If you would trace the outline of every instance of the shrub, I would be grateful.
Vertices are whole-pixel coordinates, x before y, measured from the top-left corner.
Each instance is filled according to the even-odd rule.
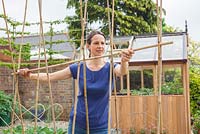
[[[200,115],[200,70],[199,68],[195,68],[193,67],[191,68],[190,69],[190,101],[191,115],[193,119],[193,125],[194,131],[196,131],[200,130],[200,117],[199,119]]]
[[[11,113],[12,109],[12,98],[11,96],[6,94],[5,92],[1,91],[0,92],[0,112],[1,110],[0,114],[0,118],[1,116],[0,121],[0,126],[6,126],[4,125],[9,124],[11,119],[10,118]]]

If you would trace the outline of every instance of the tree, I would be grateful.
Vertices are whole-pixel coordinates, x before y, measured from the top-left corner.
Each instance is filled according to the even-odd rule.
[[[200,62],[200,42],[196,42],[191,40],[189,40],[189,48],[188,55],[190,63],[190,96],[190,107],[192,119],[193,125],[194,125],[194,129],[196,129],[198,130],[200,126],[200,93],[200,68],[199,70]]]
[[[190,67],[190,104],[191,116],[194,127],[194,129],[199,129],[200,125],[200,69],[196,67]]]
[[[165,18],[163,18],[162,21],[162,32],[164,33],[168,33],[175,32],[179,31],[177,27],[176,29],[171,26],[167,25],[165,21]]]
[[[124,36],[122,35],[135,35],[145,33],[155,33],[156,31],[157,23],[156,8],[156,4],[150,0],[115,0],[115,4],[114,35]],[[89,31],[91,29],[89,28],[88,28],[91,24],[98,23],[100,29],[107,35],[109,34],[108,23],[108,11],[108,9],[110,13],[111,15],[112,6],[112,2],[113,1],[109,0],[109,5],[110,3],[109,10],[107,7],[107,0],[92,0],[88,1],[88,11],[87,27]],[[66,21],[70,21],[69,26],[69,34],[71,38],[72,36],[74,40],[80,39],[80,32],[81,26],[80,21],[71,21],[74,20],[80,20],[80,6],[79,1],[72,0],[68,0],[67,7],[70,8],[75,8],[76,16],[66,17]]]
[[[191,65],[198,66],[200,65],[200,42],[197,42],[190,40],[189,47],[188,57],[189,57]]]
[[[133,35],[143,34],[150,33],[156,33],[157,29],[157,17],[156,4],[151,0],[115,0],[115,6],[114,27],[114,35],[118,36]],[[90,30],[90,26],[95,23],[96,24],[98,23],[99,28],[96,28],[102,31],[107,35],[109,35],[109,31],[108,12],[109,11],[111,17],[112,5],[112,0],[109,0],[109,10],[107,7],[107,0],[89,0],[87,4],[87,11],[88,16],[87,23],[87,30],[91,31]],[[67,7],[70,8],[75,8],[75,11],[76,15],[74,16],[66,17],[66,21],[69,22],[69,36],[74,40],[76,44],[80,44],[81,29],[80,16],[80,6],[79,1],[72,0],[68,0]],[[163,28],[163,32],[173,32],[177,31],[177,30],[170,26],[168,26],[165,22],[165,21],[164,17],[162,22]],[[162,9],[164,16],[167,12],[163,9]]]

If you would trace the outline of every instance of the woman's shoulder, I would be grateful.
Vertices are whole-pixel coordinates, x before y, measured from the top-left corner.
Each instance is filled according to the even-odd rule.
[[[82,66],[84,62],[81,62],[79,63],[77,62],[69,65],[71,69],[72,68],[77,68],[80,63],[80,67],[81,66]]]
[[[120,64],[113,62],[112,64],[111,61],[106,61],[107,68],[108,67],[110,67],[113,63],[114,68],[118,65]]]

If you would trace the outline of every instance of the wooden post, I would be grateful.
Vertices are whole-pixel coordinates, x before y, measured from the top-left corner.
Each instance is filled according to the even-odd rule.
[[[192,132],[190,132],[191,130],[191,125],[190,110],[190,93],[189,89],[190,91],[189,87],[190,89],[189,84],[189,69],[188,54],[187,56],[187,61],[185,65],[184,66],[185,70],[184,68],[185,76],[186,76],[185,79],[186,86],[186,90],[184,96],[185,94],[186,105],[187,109],[186,107],[187,111],[187,116],[186,120],[187,118],[186,122],[187,126],[186,132],[187,130],[188,134]],[[186,39],[187,45],[186,43],[187,47],[190,47],[189,46],[189,42],[188,44],[189,40],[188,37],[188,33],[186,33]],[[188,53],[188,48],[187,49],[187,55]]]
[[[158,93],[158,113],[157,117],[158,115],[157,126],[157,134],[160,134],[162,126],[162,101],[161,94],[162,78],[162,48],[160,44],[162,41],[162,0],[160,0],[160,4],[158,4],[159,3],[158,0],[157,1],[157,20],[158,32],[157,31],[158,37],[158,90],[159,88]]]

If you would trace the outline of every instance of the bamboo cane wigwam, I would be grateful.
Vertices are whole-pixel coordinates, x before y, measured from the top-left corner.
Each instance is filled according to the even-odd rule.
[[[42,68],[38,67],[34,69],[29,70],[31,71],[38,71],[44,69],[51,68],[59,66],[66,65],[73,63],[83,61],[84,63],[84,60],[80,59],[82,60],[76,60],[68,62],[67,62],[60,64],[49,66],[47,66]],[[96,57],[85,59],[85,61],[87,60],[91,60],[97,58],[102,58],[107,57],[112,58],[110,57],[116,56],[116,57],[120,55],[121,51],[124,51],[122,50],[114,50],[114,52],[112,53],[107,54],[109,55],[105,55],[100,57]],[[158,128],[162,129],[163,126],[162,125],[162,123],[161,124],[159,122],[162,122],[162,120],[163,122],[163,118],[161,114],[160,120],[158,122],[159,125]],[[152,48],[148,46],[145,48],[140,48],[134,49],[134,51],[138,51],[143,49]],[[159,41],[160,42],[153,47],[158,47],[158,45],[162,45],[165,43],[161,43],[162,41],[163,40]],[[189,125],[190,123],[191,122],[187,121],[190,120],[189,116],[190,117],[189,113],[191,112],[186,113],[188,114],[188,119],[189,120],[186,120],[186,124],[188,123]],[[184,129],[185,132],[186,130],[189,134],[189,130],[191,130],[186,127],[188,129]],[[178,100],[180,100],[180,98],[176,101],[178,102],[178,105],[180,105],[180,101]],[[17,74],[19,74],[15,71],[13,71],[15,75]],[[188,106],[189,104],[189,97],[187,100]],[[186,72],[182,72],[185,74],[187,74],[188,71],[184,71]],[[183,111],[187,111],[187,108],[183,109],[185,110],[181,110]],[[185,93],[188,94],[189,89],[190,88],[186,88],[188,89],[188,91]],[[163,35],[157,34],[161,37]],[[164,98],[165,100],[165,97],[162,97],[162,99]],[[160,61],[162,62],[162,58]],[[20,66],[20,62],[19,60],[19,64]],[[189,77],[185,78],[186,79],[189,79],[187,78]],[[123,104],[127,105],[126,103]],[[162,70],[158,71],[161,72],[161,71]],[[159,83],[160,85],[159,81],[157,84]],[[162,107],[160,104],[159,107],[161,106]],[[157,121],[158,119],[160,118],[157,118]],[[114,128],[116,128],[115,125]],[[179,113],[181,112],[176,112]],[[36,120],[37,122],[37,117]],[[122,124],[121,121],[120,123]],[[126,124],[128,123],[123,123]],[[161,16],[160,18],[162,18]],[[111,27],[110,25],[109,27]],[[159,72],[158,74],[160,74]],[[15,77],[17,76],[13,76]],[[188,80],[187,81],[188,84]],[[127,85],[129,85],[128,83]],[[154,89],[156,89],[155,87]],[[155,102],[157,102],[156,100]],[[140,104],[142,104],[141,102]],[[136,105],[135,103],[134,105]],[[169,124],[171,124],[170,122]],[[179,124],[181,124],[180,122]],[[128,80],[128,77],[127,78]],[[120,104],[121,106],[121,103]],[[37,124],[36,125],[37,127]]]

